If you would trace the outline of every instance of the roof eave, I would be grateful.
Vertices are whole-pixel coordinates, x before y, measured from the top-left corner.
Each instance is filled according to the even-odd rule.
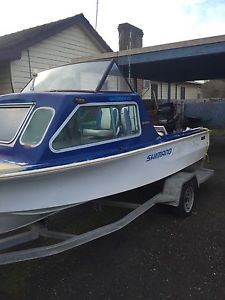
[[[18,48],[18,49],[13,48],[9,49],[8,48],[4,49],[0,49],[0,61],[9,61],[14,60],[21,59],[22,54],[22,50]]]
[[[113,51],[108,45],[101,37],[84,16],[83,13],[75,16],[62,20],[38,26],[37,27],[41,27],[35,36],[35,32],[31,37],[29,35],[25,37],[17,43],[4,48],[0,49],[0,61],[6,60],[10,60],[21,59],[22,51],[60,32],[74,25],[81,26],[96,45],[104,52],[108,52]],[[30,28],[31,31],[36,28],[35,26],[34,28]],[[25,30],[25,31],[29,30],[29,29]]]

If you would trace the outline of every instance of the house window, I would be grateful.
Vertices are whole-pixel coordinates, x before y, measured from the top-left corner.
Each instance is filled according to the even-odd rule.
[[[113,140],[136,136],[140,134],[140,125],[137,108],[135,104],[109,104],[107,105],[94,105],[80,106],[73,114],[66,123],[62,125],[52,139],[51,147],[53,151],[66,151],[71,150],[74,148],[106,142]]]
[[[143,83],[144,88],[150,88],[150,80],[144,80]]]
[[[32,147],[39,145],[42,141],[43,140],[48,128],[49,127],[54,115],[54,110],[51,108],[39,108],[37,109],[36,109],[31,118],[22,135],[20,140],[21,144],[25,145],[34,146]]]
[[[185,87],[181,87],[181,99],[183,99],[184,101],[185,97]]]
[[[151,84],[151,99],[152,99],[155,100],[153,99],[158,99],[158,85],[156,84]]]

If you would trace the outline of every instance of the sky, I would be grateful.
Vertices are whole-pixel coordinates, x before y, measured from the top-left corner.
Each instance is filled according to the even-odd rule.
[[[192,39],[225,34],[225,0],[98,0],[98,14],[97,31],[107,43],[114,51],[118,50],[118,24],[127,22],[142,29],[144,33],[143,42],[143,46],[149,46]],[[97,0],[65,0],[61,1],[53,0],[40,0],[36,1],[26,0],[7,0],[2,3],[0,14],[0,36],[21,30],[72,16],[81,13],[86,17],[93,27],[95,27],[96,11],[96,6]]]

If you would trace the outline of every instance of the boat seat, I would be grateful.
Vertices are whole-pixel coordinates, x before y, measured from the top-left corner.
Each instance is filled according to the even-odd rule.
[[[123,107],[121,110],[121,121],[123,132],[124,135],[128,135],[132,133],[132,125],[131,120],[128,109],[127,107]]]
[[[119,113],[117,108],[113,108],[112,111],[108,108],[103,108],[99,110],[99,111],[96,118],[96,129],[92,129],[84,128],[83,131],[83,136],[98,137],[104,137],[108,138],[113,137],[118,135],[119,131],[118,123],[119,121]]]

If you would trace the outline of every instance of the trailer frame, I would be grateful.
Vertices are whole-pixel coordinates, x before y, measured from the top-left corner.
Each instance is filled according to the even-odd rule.
[[[184,214],[183,216],[190,214],[191,210],[185,214],[185,207],[180,207],[181,203],[181,197],[183,188],[190,182],[195,182],[197,187],[199,188],[201,184],[207,180],[213,175],[214,171],[210,169],[202,168],[198,168],[194,171],[181,171],[167,178],[164,183],[163,190],[142,204],[105,200],[95,200],[100,205],[114,206],[133,210],[118,220],[111,223],[78,235],[55,231],[50,230],[40,222],[35,223],[32,225],[28,226],[26,231],[15,234],[11,234],[8,236],[0,239],[0,251],[8,251],[4,253],[0,253],[0,265],[3,265],[45,257],[61,253],[65,251],[79,246],[119,230],[127,225],[158,203],[160,203],[173,206],[176,211],[177,208],[179,213],[181,209]],[[20,250],[11,250],[12,247],[18,246],[38,239],[41,237],[57,240],[59,241],[50,245]]]

